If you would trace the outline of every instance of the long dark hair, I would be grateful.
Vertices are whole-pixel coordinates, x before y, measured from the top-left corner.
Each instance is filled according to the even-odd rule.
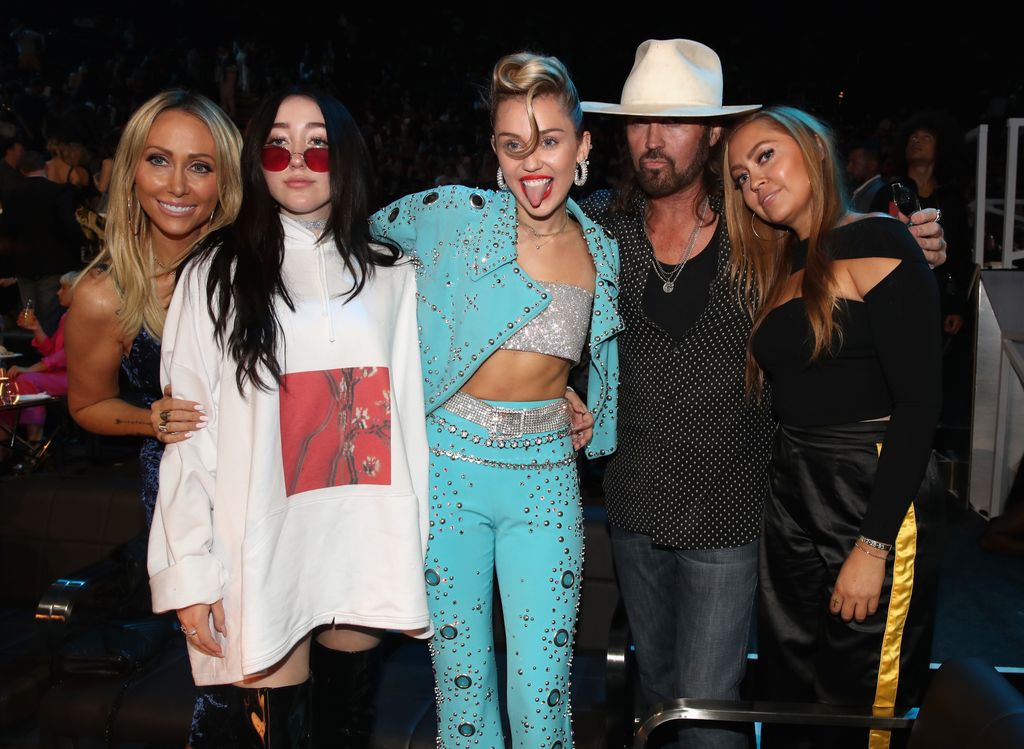
[[[231,226],[208,236],[197,250],[196,256],[210,258],[210,271],[207,283],[208,310],[214,323],[217,343],[237,361],[236,380],[240,392],[247,380],[257,389],[268,390],[281,379],[281,366],[276,354],[281,325],[273,308],[276,296],[294,311],[294,304],[281,272],[284,258],[284,231],[279,218],[279,208],[268,190],[261,163],[261,154],[282,101],[290,96],[304,96],[315,102],[323,115],[329,147],[330,215],[320,242],[333,241],[354,282],[347,299],[357,297],[376,266],[392,266],[401,254],[395,247],[385,246],[383,252],[371,246],[368,221],[373,176],[369,153],[360,131],[346,108],[335,97],[304,86],[291,86],[267,97],[253,114],[244,134],[241,162],[243,197],[238,217]]]
[[[892,155],[896,175],[906,175],[908,168],[906,157],[906,148],[911,135],[919,129],[932,133],[936,139],[935,150],[934,178],[937,186],[960,185],[963,180],[963,169],[965,165],[963,129],[952,116],[944,112],[932,110],[924,110],[914,114],[901,124],[898,130]]]

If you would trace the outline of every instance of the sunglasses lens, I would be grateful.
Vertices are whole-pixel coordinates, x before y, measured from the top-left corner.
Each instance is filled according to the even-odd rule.
[[[261,156],[262,167],[267,171],[276,172],[282,171],[287,168],[291,160],[291,153],[285,148],[278,146],[268,145],[263,148]]]
[[[310,148],[304,152],[304,158],[306,166],[312,171],[320,173],[324,173],[328,171],[329,167],[328,162],[328,148]]]

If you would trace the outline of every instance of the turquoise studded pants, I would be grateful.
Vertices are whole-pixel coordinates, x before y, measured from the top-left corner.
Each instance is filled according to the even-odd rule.
[[[435,633],[431,643],[437,694],[439,747],[485,749],[504,747],[499,710],[492,619],[495,569],[502,598],[508,657],[508,709],[513,745],[518,749],[568,749],[572,746],[569,699],[569,678],[583,558],[582,516],[575,459],[567,427],[557,432],[506,437],[490,436],[486,428],[450,413],[442,407],[428,417],[428,437],[431,447],[431,516],[425,575]],[[488,401],[491,405],[514,408],[531,408],[555,402],[511,403]]]

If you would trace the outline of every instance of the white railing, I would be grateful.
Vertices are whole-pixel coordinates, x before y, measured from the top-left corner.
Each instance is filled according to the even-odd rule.
[[[976,140],[977,144],[976,148],[977,158],[975,177],[976,189],[974,231],[974,262],[981,267],[984,263],[985,229],[985,220],[988,207],[986,197],[987,197],[988,133],[989,125],[981,124],[967,134],[966,139],[969,143]]]
[[[1024,127],[1024,118],[1008,118],[1005,194],[1003,232],[1003,268],[1010,268],[1012,261],[1024,257],[1024,249],[1016,251],[1014,243],[1014,233],[1017,216],[1017,203],[1016,199],[1017,185],[1017,169],[1019,158],[1019,136],[1021,128]]]
[[[966,141],[976,143],[977,162],[975,176],[976,188],[974,242],[975,262],[983,266],[986,230],[986,216],[993,215],[1002,218],[1001,246],[1002,250],[1000,267],[1011,268],[1013,261],[1024,258],[1024,249],[1016,249],[1015,242],[1016,227],[1019,222],[1024,229],[1024,200],[1017,201],[1018,164],[1020,159],[1020,132],[1024,125],[1024,118],[1009,118],[1007,122],[1007,142],[1004,185],[1005,193],[1003,198],[987,198],[987,187],[989,125],[983,124],[978,126],[967,134]],[[1012,206],[1012,210],[1007,210],[1007,206]]]

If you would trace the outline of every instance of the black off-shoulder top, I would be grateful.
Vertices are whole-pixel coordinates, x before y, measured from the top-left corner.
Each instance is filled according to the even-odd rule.
[[[770,311],[758,330],[752,344],[754,354],[772,386],[774,408],[783,424],[799,427],[832,425],[890,417],[868,508],[860,530],[865,537],[892,544],[904,516],[919,487],[930,456],[932,440],[941,405],[941,347],[939,302],[935,279],[915,240],[900,222],[886,217],[868,217],[834,229],[825,240],[826,251],[835,260],[881,257],[899,259],[900,263],[865,295],[863,301],[841,300],[835,317],[842,331],[835,336],[831,353],[810,362],[813,338],[802,297],[798,297]],[[805,268],[807,241],[792,246],[792,273]]]

